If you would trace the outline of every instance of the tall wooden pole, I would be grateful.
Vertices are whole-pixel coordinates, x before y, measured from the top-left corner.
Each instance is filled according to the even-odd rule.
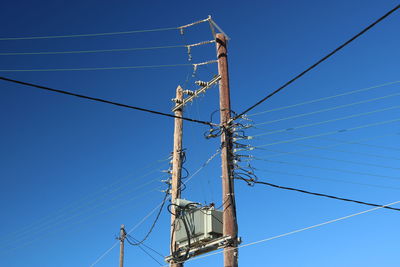
[[[172,176],[171,197],[171,201],[173,204],[176,199],[181,197],[181,181],[182,159],[182,153],[183,155],[182,146],[183,124],[183,119],[175,118],[174,133],[174,143],[172,165]],[[176,233],[174,225],[176,217],[174,214],[176,213],[175,206],[172,206],[171,209],[171,245],[171,256],[176,249],[175,239]],[[183,90],[179,85],[176,90],[176,96],[175,101],[177,105],[183,101]],[[182,117],[183,113],[183,107],[176,110],[174,114],[175,116]],[[171,260],[170,267],[181,267],[184,265],[181,263],[175,263]]]
[[[121,224],[119,240],[120,240],[120,252],[119,263],[119,267],[123,267],[124,265],[124,242],[126,235],[126,234],[124,227],[126,226],[122,225]]]
[[[233,164],[231,130],[229,126],[231,117],[229,80],[227,54],[227,40],[224,34],[216,34],[216,41],[218,65],[218,71],[221,78],[219,87],[220,99],[220,111],[221,125],[224,129],[221,137],[222,147],[221,151],[222,165],[222,175],[223,227],[223,236],[231,236],[233,241],[228,246],[224,248],[224,267],[238,267],[237,233],[238,229],[237,224],[235,198],[233,176]]]

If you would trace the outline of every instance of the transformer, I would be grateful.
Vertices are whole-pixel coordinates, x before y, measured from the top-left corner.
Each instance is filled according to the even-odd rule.
[[[202,207],[198,208],[191,208],[186,211],[181,217],[177,219],[175,226],[176,238],[176,242],[179,248],[185,249],[190,245],[191,248],[201,246],[217,238],[222,237],[223,233],[223,226],[222,222],[223,218],[223,212],[214,209],[214,207]]]

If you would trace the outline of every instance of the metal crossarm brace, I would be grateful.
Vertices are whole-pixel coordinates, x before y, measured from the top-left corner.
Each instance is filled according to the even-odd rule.
[[[175,106],[172,110],[174,112],[177,110],[181,108],[200,94],[203,93],[212,86],[218,82],[221,78],[221,76],[219,75],[217,75],[210,81],[206,83],[208,84],[195,91],[193,95],[190,96],[183,100],[182,103],[179,104]]]

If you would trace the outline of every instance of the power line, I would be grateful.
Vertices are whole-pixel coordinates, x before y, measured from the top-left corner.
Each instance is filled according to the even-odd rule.
[[[400,180],[400,177],[391,176],[376,174],[361,172],[349,170],[340,169],[334,168],[330,168],[318,166],[310,165],[305,164],[282,161],[271,160],[259,158],[254,157],[253,159],[260,160],[268,162],[283,164],[289,165],[293,165],[310,168],[325,170],[332,171],[347,173],[361,175],[376,177],[392,179],[396,180]]]
[[[158,46],[149,47],[129,48],[106,49],[88,50],[84,50],[62,51],[52,51],[30,52],[6,52],[0,53],[0,56],[5,56],[26,55],[47,55],[70,54],[76,54],[93,53],[116,52],[128,52],[133,51],[156,50],[161,49],[184,48],[189,48],[203,45],[213,43],[216,41],[212,40],[210,41],[206,41],[193,44],[185,45]]]
[[[299,126],[269,131],[259,134],[253,136],[253,137],[257,137],[262,136],[289,131],[315,126],[327,123],[335,122],[338,121],[348,119],[364,116],[387,111],[400,108],[400,104],[396,106],[392,106],[387,108],[379,109],[371,111],[353,114],[352,115],[340,117],[332,119],[321,121],[313,123],[305,124]],[[261,125],[259,124],[255,124],[254,126]]]
[[[296,143],[296,145],[308,147],[312,147],[312,149],[306,149],[281,153],[270,156],[271,157],[276,157],[290,154],[294,154],[302,152],[310,151],[318,149],[325,150],[340,152],[348,154],[349,153],[358,154],[371,157],[375,157],[379,158],[395,160],[400,160],[400,158],[383,156],[381,155],[374,154],[362,152],[351,151],[335,149],[330,149],[333,147],[339,146],[343,144],[359,144],[356,142],[375,139],[385,137],[394,134],[384,134],[386,135],[381,135],[373,137],[373,138],[369,137],[369,138],[358,139],[354,141],[341,141],[341,143],[324,146],[320,146],[308,145],[300,143]],[[339,141],[335,139],[337,143]],[[397,132],[396,135],[398,134]]]
[[[109,49],[87,50],[64,51],[53,51],[31,52],[6,52],[0,53],[0,56],[5,56],[24,55],[47,55],[68,54],[75,54],[90,53],[94,53],[115,52],[123,52],[136,51],[149,50],[166,49],[179,48],[183,48],[187,46],[183,45],[173,45],[171,46],[159,46],[151,47],[133,48],[129,48]]]
[[[103,99],[87,96],[66,91],[52,88],[45,86],[35,84],[16,80],[0,76],[0,80],[6,81],[18,84],[36,88],[63,94],[77,97],[94,101],[113,105],[126,108],[137,110],[145,112],[151,113],[168,117],[175,118],[183,119],[184,120],[194,122],[211,126],[216,124],[212,124],[214,123],[193,119],[184,117],[178,117],[171,114],[161,112],[143,108],[115,102]]]
[[[340,133],[352,131],[361,129],[369,127],[378,126],[386,124],[388,124],[400,121],[400,119],[391,119],[393,120],[389,120],[378,122],[367,124],[362,125],[350,128],[332,131],[314,135],[301,137],[287,140],[279,141],[262,145],[260,145],[253,148],[256,148],[275,145],[281,144],[294,142],[302,140],[310,139],[318,137],[326,136]]]
[[[380,97],[368,99],[366,100],[349,103],[350,104],[338,105],[333,107],[322,109],[315,111],[304,113],[299,114],[282,118],[274,120],[266,121],[267,122],[258,123],[252,126],[261,125],[271,124],[273,123],[291,119],[317,114],[325,112],[353,106],[361,104],[363,104],[380,100],[400,95],[400,93],[393,93],[395,94],[391,94]]]
[[[100,33],[79,34],[63,35],[43,36],[39,36],[17,37],[4,37],[0,38],[0,41],[17,40],[27,40],[50,39],[67,38],[90,37],[108,36],[117,35],[121,35],[132,34],[152,32],[168,31],[173,30],[178,30],[189,27],[193,26],[200,23],[206,22],[210,19],[208,18],[203,20],[202,20],[191,23],[183,26],[175,27],[169,27],[150,29],[139,30],[123,31],[110,32]]]
[[[291,153],[296,155],[305,157],[321,159],[347,163],[361,165],[376,167],[381,168],[389,169],[400,170],[400,168],[383,165],[370,163],[354,161],[341,159],[333,158],[324,156],[312,155],[307,154],[303,154],[299,152],[300,153]],[[285,153],[284,151],[268,149],[265,149],[265,150],[273,152],[281,153]]]
[[[257,184],[261,184],[272,187],[280,189],[288,190],[307,194],[323,197],[349,202],[365,205],[389,209],[397,211],[400,211],[400,209],[398,208],[389,207],[384,205],[371,203],[357,200],[339,197],[336,196],[319,193],[312,192],[300,189],[282,186],[266,182],[260,181],[254,181],[253,183]]]
[[[69,216],[72,212],[76,212],[92,203],[97,202],[102,199],[106,198],[108,195],[113,194],[115,197],[115,192],[117,192],[134,182],[137,182],[137,180],[145,177],[158,171],[157,169],[153,169],[153,170],[142,175],[137,177],[136,179],[132,179],[128,182],[124,182],[133,176],[133,175],[138,173],[138,170],[122,177],[117,178],[111,183],[90,194],[87,195],[80,199],[75,201],[64,207],[57,210],[57,213],[50,214],[46,216],[43,216],[40,220],[30,224],[14,232],[12,232],[5,236],[0,237],[3,239],[7,236],[12,237],[13,240],[20,235],[26,236],[27,232],[31,234],[36,227],[42,229],[49,224],[49,219],[52,221],[62,219],[65,215]],[[143,170],[150,168],[154,168],[156,164],[158,165],[170,159],[169,157],[162,160],[158,160],[149,164],[142,169]],[[154,179],[139,186],[133,189],[136,190],[148,184],[152,183],[159,179]],[[121,193],[118,197],[123,195]],[[112,189],[110,188],[115,187]]]
[[[96,67],[74,68],[58,68],[36,69],[1,69],[0,72],[49,72],[70,71],[88,71],[109,70],[120,70],[139,69],[160,68],[180,67],[185,66],[194,66],[194,64],[191,64],[186,63],[182,64],[176,64],[154,65],[132,66],[127,66],[105,67]]]
[[[161,266],[163,265],[149,253],[143,248],[140,246],[138,246],[140,250],[141,250],[147,255]],[[130,240],[129,241],[129,236],[126,236],[125,241],[126,239],[128,243],[134,246],[137,246],[133,244],[135,243],[133,242]],[[138,242],[135,238],[131,237],[136,242]],[[145,246],[144,244],[141,245]],[[154,251],[155,250],[151,249],[152,250]]]
[[[400,203],[400,201],[396,201],[396,202],[389,203],[385,205],[360,212],[345,216],[335,219],[331,220],[311,226],[292,231],[284,234],[282,234],[268,238],[263,239],[249,243],[238,246],[238,248],[241,248],[250,246],[269,241],[294,234],[315,228],[319,227],[336,222],[351,218],[360,215],[368,213],[385,207],[389,207],[396,204]],[[224,249],[219,251],[215,252],[204,255],[201,255],[197,257],[186,260],[185,262],[196,260],[204,258],[223,253]],[[231,250],[238,249],[236,248],[227,248],[225,249]],[[170,265],[163,265],[163,267],[167,267]]]
[[[283,110],[291,108],[305,105],[319,102],[343,96],[345,96],[357,93],[363,92],[382,87],[400,83],[400,81],[393,81],[395,82],[390,82],[373,86],[365,88],[354,90],[347,92],[330,96],[315,99],[290,105],[280,107],[252,114],[247,115],[248,117],[255,116],[267,113]]]
[[[400,190],[400,188],[398,187],[387,186],[374,184],[356,182],[345,180],[330,178],[323,177],[310,175],[306,175],[297,173],[292,173],[279,171],[273,170],[267,170],[256,168],[254,169],[261,172],[270,173],[272,173],[281,174],[289,176],[296,176],[301,177],[308,178],[325,181],[329,181],[343,183],[357,185],[372,187],[377,188],[385,189]]]
[[[277,93],[282,90],[295,81],[313,69],[323,62],[342,49],[356,39],[372,28],[380,22],[396,11],[396,10],[400,8],[400,4],[399,4],[381,17],[368,26],[351,38],[332,51],[321,59],[293,78],[281,86],[253,105],[248,108],[238,115],[234,117],[233,121],[234,120],[240,117],[265,101]]]

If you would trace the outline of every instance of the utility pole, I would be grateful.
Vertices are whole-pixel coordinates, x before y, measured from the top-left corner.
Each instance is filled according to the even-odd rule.
[[[174,125],[174,142],[172,164],[172,178],[171,185],[172,183],[171,192],[171,203],[174,203],[176,198],[177,199],[181,197],[181,181],[182,159],[183,152],[182,147],[183,123],[183,119],[175,118]],[[176,243],[175,245],[176,235],[175,227],[176,211],[175,206],[171,206],[171,256],[176,249]],[[176,90],[176,97],[174,100],[177,106],[183,103],[183,90],[179,85]],[[174,111],[174,115],[178,117],[182,117],[183,113],[183,105]],[[172,260],[170,263],[170,267],[182,267],[184,263],[174,263]]]
[[[119,263],[119,267],[123,267],[124,263],[124,241],[126,236],[125,227],[124,225],[121,225],[120,231],[120,235],[118,239],[120,240],[120,252]]]
[[[238,251],[237,247],[238,243],[238,233],[234,187],[233,173],[232,134],[230,126],[231,115],[229,79],[227,55],[227,37],[223,34],[216,34],[216,42],[218,66],[218,71],[221,78],[219,86],[220,102],[220,122],[223,129],[221,137],[222,180],[223,222],[223,236],[231,236],[233,241],[224,248],[224,267],[238,267]]]

